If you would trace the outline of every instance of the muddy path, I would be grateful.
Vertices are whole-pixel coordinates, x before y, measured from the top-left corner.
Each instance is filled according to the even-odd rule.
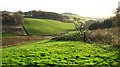
[[[14,46],[18,44],[21,44],[27,42],[34,41],[38,41],[42,40],[51,39],[53,37],[49,36],[15,36],[13,37],[3,37],[1,41],[0,39],[1,42],[2,40],[2,45],[0,45],[0,48],[2,48],[10,46]]]

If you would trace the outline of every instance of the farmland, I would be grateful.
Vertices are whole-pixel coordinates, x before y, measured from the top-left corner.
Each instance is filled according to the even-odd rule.
[[[102,44],[104,43],[98,44],[97,42],[95,43],[85,43],[81,41],[78,35],[74,30],[74,25],[71,23],[63,23],[58,21],[45,19],[40,19],[26,18],[24,19],[25,23],[24,24],[25,28],[30,35],[33,35],[31,36],[20,36],[13,34],[7,34],[7,33],[3,35],[3,47],[5,47],[6,48],[2,48],[2,64],[3,66],[10,65],[39,65],[37,66],[46,65],[50,66],[63,65],[76,65],[83,66],[87,65],[100,66],[119,66],[120,64],[120,48],[112,45]],[[70,32],[66,34],[59,37],[61,38],[56,41],[53,39],[54,40],[50,40],[52,36],[49,37],[44,35],[57,34],[61,33],[62,32]],[[100,34],[105,34],[103,33],[108,31],[104,30],[100,29],[101,30],[95,30],[92,32],[98,34],[98,31],[102,33]],[[108,30],[109,34],[111,31],[111,28],[110,30],[108,28],[109,32]],[[112,29],[116,29],[117,28],[112,28]],[[114,34],[115,35],[116,35],[115,31]],[[68,40],[70,39],[71,41]],[[65,38],[65,42],[64,40]],[[72,31],[74,32],[71,32]],[[45,36],[42,36],[43,35]]]
[[[27,41],[32,41],[41,40],[48,39],[50,38],[45,36],[44,38],[42,35],[60,35],[58,34],[68,32],[74,30],[74,25],[71,23],[65,23],[58,21],[46,19],[38,19],[28,18],[24,18],[24,24],[25,28],[29,35],[32,35],[30,36],[20,36],[17,34],[13,34],[13,32],[11,33],[2,33],[2,38],[3,36],[2,40],[3,39],[2,47],[11,46],[16,45],[20,43],[29,42]]]
[[[119,48],[115,47],[110,46],[112,45],[108,45],[94,44],[90,44],[82,42],[76,41],[56,41],[46,40],[42,40],[44,41],[32,42],[31,42],[23,44],[16,46],[5,48],[2,49],[2,61],[3,66],[6,65],[82,65],[95,65],[110,66],[114,65],[115,66],[119,66],[120,62],[120,53]]]
[[[57,34],[62,32],[66,32],[74,29],[74,24],[70,23],[63,23],[59,21],[44,19],[39,19],[25,18],[24,21],[24,25],[27,31],[30,35],[42,35],[53,34]]]
[[[92,1],[89,6],[85,7],[87,1],[80,7],[82,7],[88,10],[84,10],[90,13],[86,13],[80,9],[79,5],[82,5],[82,1],[81,4],[79,2],[75,4],[74,2],[74,1],[69,2],[66,1],[61,3],[66,5],[66,8],[68,5],[70,10],[69,10],[64,7],[64,5],[58,5],[61,4],[60,1],[54,1],[50,1],[52,5],[53,6],[57,7],[57,11],[53,12],[51,12],[54,8],[50,7],[52,10],[48,11],[39,10],[33,10],[38,8],[43,7],[42,3],[44,4],[44,2],[37,2],[39,3],[34,5],[36,5],[36,7],[32,10],[30,10],[32,6],[30,6],[32,4],[33,5],[35,4],[33,3],[29,3],[29,10],[30,11],[25,11],[20,9],[20,11],[10,11],[2,10],[0,19],[2,20],[1,33],[2,37],[1,37],[0,41],[3,45],[0,45],[0,66],[7,67],[5,66],[16,67],[22,67],[26,66],[30,67],[33,66],[38,67],[36,66],[48,67],[52,67],[50,66],[57,67],[85,67],[90,66],[99,67],[120,67],[120,39],[119,35],[120,17],[120,11],[119,6],[116,8],[114,16],[110,15],[108,17],[113,16],[109,18],[108,19],[106,13],[103,13],[103,17],[101,11],[106,9],[102,9],[98,10],[95,8],[94,9],[101,12],[92,12],[93,4],[91,8],[91,5]],[[62,6],[62,9],[64,9],[63,14],[57,5]],[[45,6],[49,5],[49,1],[47,1],[46,3],[45,1]],[[82,15],[81,11],[87,15],[89,16]],[[75,5],[72,5],[73,8],[70,9],[70,5],[73,4]],[[101,19],[102,17],[106,18],[102,21]],[[104,8],[95,5],[93,5],[100,8]],[[100,19],[101,21],[97,20],[96,18]],[[96,3],[94,2],[92,3],[96,4],[97,4],[97,0]],[[21,3],[18,5],[22,6],[24,5],[20,5]],[[59,4],[55,3],[59,2]],[[37,5],[40,4],[41,6]],[[22,0],[22,3],[24,3]],[[17,6],[17,1],[16,4]]]

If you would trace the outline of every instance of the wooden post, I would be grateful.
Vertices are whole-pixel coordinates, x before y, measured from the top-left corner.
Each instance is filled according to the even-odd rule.
[[[84,42],[86,42],[86,33],[84,31]]]

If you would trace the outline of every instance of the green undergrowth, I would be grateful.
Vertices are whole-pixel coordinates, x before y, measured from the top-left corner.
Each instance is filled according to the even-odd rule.
[[[102,46],[101,44],[90,44],[82,42],[76,41],[58,41],[44,40],[42,41],[36,42],[32,42],[24,44],[23,44],[16,46],[4,48],[2,50],[2,64],[3,66],[8,65],[40,65],[53,65],[51,66],[60,65],[73,65],[84,66],[88,65],[99,66],[119,66],[120,62],[120,49],[116,47],[112,47],[111,45]]]
[[[2,35],[1,33],[2,37],[10,37],[17,36],[21,36],[17,34],[7,33],[2,33]]]
[[[52,40],[61,41],[83,41],[83,39],[84,39],[82,35],[81,36],[79,31],[72,31],[74,32],[69,32],[61,36],[57,36],[52,39]]]

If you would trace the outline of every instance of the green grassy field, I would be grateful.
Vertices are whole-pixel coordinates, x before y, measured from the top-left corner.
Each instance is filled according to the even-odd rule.
[[[5,48],[2,49],[2,64],[5,65],[44,65],[42,64],[47,65],[97,65],[106,66],[110,66],[114,65],[115,66],[119,66],[120,62],[120,53],[119,48],[113,47],[112,47],[109,45],[102,46],[100,43],[100,45],[96,44],[86,44],[82,42],[74,41],[56,41],[44,40],[42,41],[36,42],[32,42],[16,46]]]
[[[36,19],[26,18],[25,17],[24,22],[25,20],[24,25],[26,29],[30,35],[40,35],[51,34],[55,34],[67,31],[73,30],[74,28],[74,24],[70,23],[64,23],[59,21],[44,19]]]

